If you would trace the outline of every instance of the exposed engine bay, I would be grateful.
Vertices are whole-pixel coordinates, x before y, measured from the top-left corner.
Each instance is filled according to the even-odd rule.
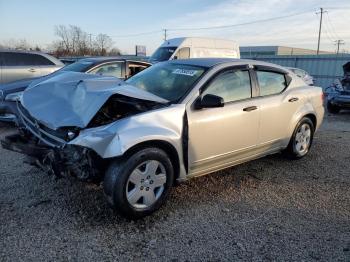
[[[88,126],[90,128],[99,126],[109,124],[118,120],[124,118],[154,109],[159,108],[164,105],[156,102],[144,100],[137,99],[116,94],[110,97],[107,101],[92,119]]]

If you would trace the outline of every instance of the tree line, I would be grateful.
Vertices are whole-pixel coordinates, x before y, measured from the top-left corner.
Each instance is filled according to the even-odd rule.
[[[56,25],[55,28],[55,36],[58,38],[52,42],[47,48],[49,52],[57,57],[68,56],[82,56],[86,55],[95,56],[120,55],[120,50],[114,46],[114,44],[110,36],[101,33],[97,35],[90,34],[82,30],[80,27],[73,25],[65,26],[67,25]],[[14,40],[12,39],[0,44],[0,48],[6,48],[20,50],[33,50],[40,51],[43,49],[38,45],[32,46],[24,39]]]

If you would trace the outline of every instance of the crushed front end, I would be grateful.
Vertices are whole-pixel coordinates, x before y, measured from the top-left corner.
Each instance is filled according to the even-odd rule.
[[[18,103],[18,110],[22,125],[18,130],[18,133],[7,136],[1,142],[3,148],[27,155],[27,162],[40,168],[46,172],[59,177],[71,175],[76,177],[81,180],[88,181],[96,181],[100,180],[104,171],[104,160],[92,150],[84,147],[68,144],[69,141],[75,138],[78,134],[79,130],[75,128],[62,128],[58,130],[53,130],[40,123],[32,117],[22,105]]]
[[[3,148],[27,155],[30,163],[40,167],[47,172],[59,176],[72,175],[82,180],[98,180],[102,179],[107,168],[112,160],[123,156],[126,151],[137,144],[149,140],[163,140],[174,145],[177,151],[181,153],[181,137],[183,118],[185,106],[181,104],[170,106],[169,101],[133,86],[122,83],[114,78],[74,73],[72,72],[53,77],[26,89],[21,99],[17,104],[18,116],[22,125],[18,128],[18,133],[7,137],[1,141]]]

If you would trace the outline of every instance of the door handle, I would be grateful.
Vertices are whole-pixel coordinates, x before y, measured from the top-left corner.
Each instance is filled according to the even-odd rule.
[[[287,101],[290,102],[295,102],[299,100],[299,98],[295,97],[291,98]]]
[[[243,108],[243,111],[248,112],[255,110],[259,107],[255,106],[251,106],[249,107]]]
[[[27,71],[31,72],[36,72],[36,69],[32,68]]]

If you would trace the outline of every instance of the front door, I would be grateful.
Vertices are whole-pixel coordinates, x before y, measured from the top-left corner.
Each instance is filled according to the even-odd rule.
[[[188,110],[189,140],[188,148],[189,152],[189,175],[199,175],[211,172],[230,165],[235,162],[246,157],[254,148],[257,144],[259,119],[259,109],[256,105],[256,100],[252,96],[252,88],[249,70],[235,69],[230,69],[221,72],[206,84],[202,92],[201,97],[207,94],[211,94],[222,97],[225,103],[223,107],[196,109],[192,108]]]

